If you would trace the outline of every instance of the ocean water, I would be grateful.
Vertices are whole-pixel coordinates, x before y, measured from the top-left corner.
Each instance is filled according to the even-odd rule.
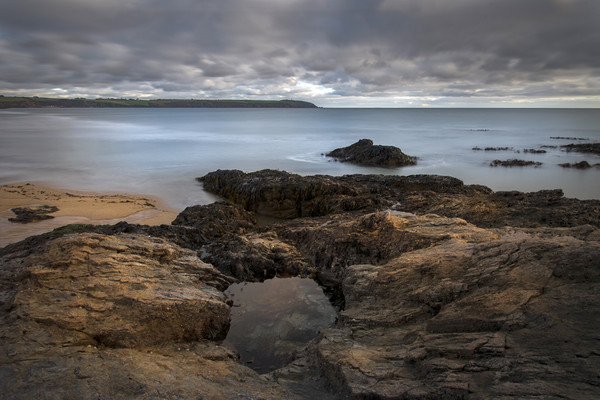
[[[559,148],[546,148],[547,154],[524,154],[523,149],[600,141],[600,110],[592,109],[16,109],[0,111],[0,184],[27,181],[37,181],[72,190],[117,191],[161,196],[172,208],[182,209],[186,206],[213,202],[217,197],[203,191],[195,178],[217,169],[238,169],[248,172],[267,168],[284,170],[302,175],[323,174],[437,174],[454,176],[469,184],[483,184],[495,190],[532,191],[561,188],[567,197],[600,199],[600,168],[581,170],[561,168],[558,163],[586,161],[600,164],[600,156],[563,151]],[[393,169],[363,167],[333,161],[322,154],[335,148],[349,145],[362,138],[370,138],[377,144],[398,146],[406,153],[419,158],[418,165]],[[544,162],[541,167],[489,167],[491,160],[514,158]],[[473,151],[474,147],[512,147],[510,151]],[[552,137],[578,137],[586,140],[551,139]]]

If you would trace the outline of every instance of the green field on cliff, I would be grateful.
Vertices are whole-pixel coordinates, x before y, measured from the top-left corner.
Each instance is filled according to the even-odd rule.
[[[13,108],[43,108],[48,107],[71,108],[93,108],[116,107],[157,108],[317,108],[313,103],[293,100],[216,100],[194,99],[164,99],[148,100],[116,98],[106,98],[92,99],[80,98],[70,99],[35,97],[10,97],[0,96],[0,109]]]

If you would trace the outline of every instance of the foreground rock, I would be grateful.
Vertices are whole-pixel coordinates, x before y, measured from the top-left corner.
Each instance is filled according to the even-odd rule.
[[[249,209],[281,209],[312,210],[319,216],[282,220],[264,228],[254,224],[254,216],[242,207],[224,203],[186,209],[176,220],[178,225],[151,227],[123,224],[101,227],[72,226],[0,250],[0,398],[104,398],[391,399],[595,399],[600,397],[600,320],[600,202],[563,199],[561,190],[530,193],[492,191],[447,177],[390,177],[357,175],[346,177],[303,177],[270,170],[247,175],[237,171],[216,171],[204,179]],[[261,376],[236,362],[236,354],[218,344],[229,324],[229,306],[221,292],[235,278],[254,280],[276,273],[312,275],[324,286],[338,310],[337,326],[324,330],[285,367]],[[361,205],[346,212],[341,204]],[[217,268],[200,261],[209,259]]]
[[[55,399],[74,398],[276,398],[287,397],[284,389],[267,383],[250,370],[236,363],[234,354],[214,342],[225,337],[229,324],[229,309],[222,291],[232,280],[198,259],[192,251],[182,249],[163,240],[135,235],[105,235],[86,233],[61,237],[29,250],[4,255],[1,260],[0,291],[0,380],[2,387],[0,398],[20,399],[43,398]]]
[[[374,145],[372,140],[368,139],[362,139],[357,142],[347,147],[336,149],[326,154],[326,156],[334,158],[339,161],[344,162],[348,162],[360,165],[368,166],[395,167],[413,165],[417,165],[417,158],[404,154],[398,147],[390,146]]]
[[[427,398],[437,399],[460,398],[567,398],[592,399],[600,395],[600,346],[597,342],[597,332],[600,326],[594,314],[600,310],[600,244],[596,241],[590,242],[568,237],[541,239],[526,234],[504,235],[496,239],[484,234],[449,239],[438,245],[406,253],[382,265],[366,264],[347,266],[343,281],[345,309],[340,314],[339,328],[327,330],[311,350],[325,376],[338,391],[352,398]],[[456,222],[445,225],[450,235],[460,224]]]

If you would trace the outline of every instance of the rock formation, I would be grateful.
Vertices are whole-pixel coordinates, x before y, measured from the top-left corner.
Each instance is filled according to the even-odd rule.
[[[528,166],[532,166],[537,167],[542,165],[543,163],[542,162],[538,162],[527,160],[514,159],[504,160],[500,160],[496,159],[496,160],[491,161],[490,166],[495,167],[499,166],[508,167],[513,167],[515,166],[519,167]]]
[[[562,163],[558,165],[564,168],[570,168],[583,169],[581,170],[588,169],[594,167],[598,168],[599,166],[600,168],[600,163],[597,163],[593,165],[592,165],[585,160],[577,163]]]
[[[42,205],[44,206],[17,207],[10,210],[17,216],[9,219],[9,221],[23,224],[38,221],[55,218],[51,215],[48,214],[58,211],[58,208],[54,206]]]
[[[305,177],[281,171],[264,170],[247,174],[237,170],[217,170],[197,179],[203,182],[205,190],[215,193],[253,212],[279,218],[292,218],[330,215],[336,213],[355,211],[367,212],[391,208],[400,211],[422,214],[432,213],[449,217],[459,217],[477,225],[486,227],[501,226],[571,226],[589,224],[600,227],[600,201],[563,198],[563,190],[546,190],[529,193],[512,191],[495,193],[485,186],[477,185],[464,185],[462,181],[452,177],[431,175],[389,176],[378,175],[316,176]]]
[[[0,398],[7,399],[47,398],[51,399],[132,398],[281,398],[285,390],[267,382],[237,363],[232,352],[217,345],[216,341],[225,337],[229,323],[229,306],[222,291],[233,280],[198,259],[194,252],[180,248],[161,239],[144,236],[119,234],[110,236],[93,233],[84,233],[63,236],[27,250],[3,254],[0,272],[0,339]]]
[[[269,170],[251,174],[234,171],[217,171],[202,178],[206,186],[241,205],[218,203],[186,209],[171,226],[147,227],[122,223],[110,227],[71,226],[0,249],[0,399],[62,398],[347,399],[505,399],[562,398],[595,399],[600,396],[600,320],[600,202],[565,199],[560,190],[531,193],[497,192],[447,177],[387,177],[381,176],[305,177]],[[339,310],[337,325],[323,331],[286,366],[263,376],[236,362],[236,353],[219,345],[229,325],[229,305],[222,292],[234,279],[257,280],[277,273],[312,276],[324,286]],[[252,212],[260,210],[295,218],[257,227]]]
[[[586,143],[582,144],[574,144],[562,145],[561,148],[568,152],[572,151],[584,153],[588,153],[600,155],[600,143]]]
[[[369,166],[392,167],[396,167],[412,165],[416,165],[417,161],[416,157],[409,156],[405,154],[397,147],[391,146],[374,145],[372,140],[368,139],[362,139],[357,142],[347,147],[339,148],[327,153],[326,156],[334,158],[339,161],[344,162],[348,162],[360,165]]]

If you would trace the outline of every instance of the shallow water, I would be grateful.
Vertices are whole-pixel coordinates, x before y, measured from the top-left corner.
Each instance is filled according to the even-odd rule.
[[[331,327],[335,320],[336,313],[320,287],[311,279],[295,277],[291,278],[275,278],[259,282],[232,284],[225,293],[234,303],[231,312],[232,319],[230,329],[224,344],[234,348],[239,352],[242,363],[261,373],[265,373],[283,366],[294,352],[316,336],[321,329]]]
[[[546,154],[523,154],[522,149],[551,145],[560,146],[574,141],[550,139],[557,136],[586,138],[588,142],[600,140],[600,111],[593,109],[20,109],[0,111],[0,183],[39,181],[70,189],[140,193],[163,197],[173,208],[213,202],[216,197],[203,191],[194,178],[217,169],[240,169],[248,172],[268,168],[284,170],[304,175],[321,174],[341,175],[354,173],[413,174],[437,174],[454,176],[470,184],[484,184],[495,190],[515,190],[528,191],[562,188],[568,197],[600,199],[600,169],[581,170],[560,168],[558,163],[586,161],[600,164],[600,156],[548,149]],[[391,169],[362,167],[333,161],[321,155],[335,148],[351,144],[361,138],[372,138],[376,144],[397,145],[407,154],[419,157],[418,166]],[[541,167],[504,168],[488,166],[492,160],[517,158],[544,162]],[[473,147],[513,147],[515,151],[494,152],[472,151]]]

